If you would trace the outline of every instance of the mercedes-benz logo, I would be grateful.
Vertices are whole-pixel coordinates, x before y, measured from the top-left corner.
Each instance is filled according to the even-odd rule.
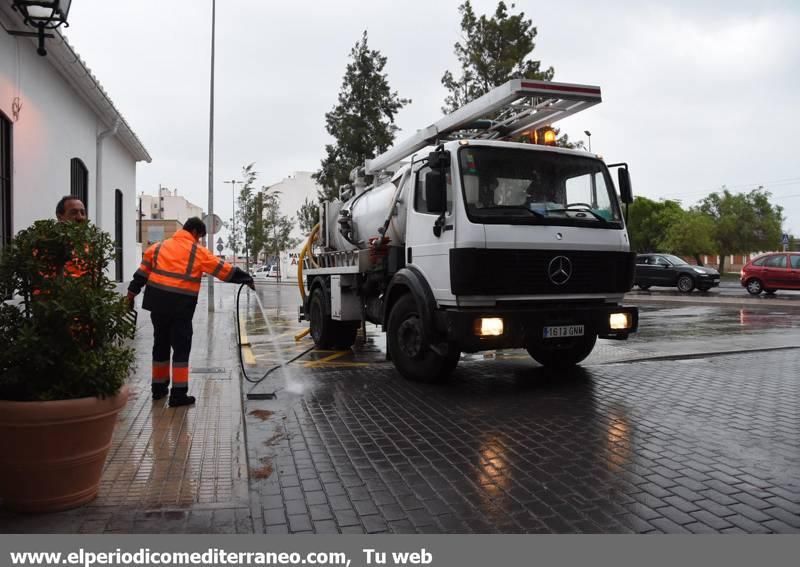
[[[548,277],[552,283],[559,286],[567,283],[571,276],[573,268],[570,259],[564,256],[555,256],[550,262],[548,266]]]

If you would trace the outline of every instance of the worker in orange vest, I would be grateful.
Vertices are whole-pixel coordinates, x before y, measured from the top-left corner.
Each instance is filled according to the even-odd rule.
[[[206,227],[201,219],[192,216],[174,236],[148,248],[128,288],[128,300],[132,307],[135,297],[146,284],[142,308],[150,311],[154,330],[154,339],[152,363],[152,398],[157,401],[169,394],[168,404],[173,407],[194,404],[196,397],[188,395],[189,369],[188,365],[193,333],[192,322],[203,275],[210,274],[225,282],[246,284],[255,290],[253,278],[247,273],[219,259],[198,242],[206,233]],[[170,351],[172,351],[172,386],[170,391]]]

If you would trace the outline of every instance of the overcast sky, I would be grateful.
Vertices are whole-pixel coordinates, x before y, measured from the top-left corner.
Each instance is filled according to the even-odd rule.
[[[585,139],[584,130],[591,131],[592,148],[609,162],[628,161],[636,194],[654,198],[680,199],[687,206],[722,186],[743,192],[762,184],[784,208],[786,230],[800,235],[800,111],[800,2],[679,1],[599,2],[521,0],[515,6],[533,20],[539,31],[534,57],[555,68],[555,81],[601,85],[603,103],[558,124],[571,138]],[[391,87],[414,101],[397,115],[400,138],[439,119],[445,92],[439,81],[445,69],[458,70],[452,44],[460,39],[459,0],[353,1],[336,0],[299,3],[269,0],[220,0],[217,4],[216,39],[215,212],[228,219],[231,209],[231,188],[222,181],[240,177],[241,166],[255,161],[261,186],[274,183],[295,171],[315,171],[330,140],[324,128],[324,114],[335,104],[350,49],[367,29],[370,46],[388,57],[386,69]],[[137,191],[155,194],[159,184],[174,188],[200,206],[207,207],[211,0],[74,0],[65,33],[154,158],[152,163],[137,166]],[[474,0],[476,13],[494,13],[496,0]]]

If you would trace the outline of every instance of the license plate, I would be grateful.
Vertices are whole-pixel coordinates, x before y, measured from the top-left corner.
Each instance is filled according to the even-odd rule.
[[[543,329],[543,336],[545,339],[552,338],[560,338],[580,336],[584,336],[584,325],[565,325],[561,326],[545,326]]]

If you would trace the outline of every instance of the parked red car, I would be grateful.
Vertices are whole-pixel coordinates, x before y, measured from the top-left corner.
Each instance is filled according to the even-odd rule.
[[[740,283],[750,294],[757,295],[763,292],[770,294],[780,289],[789,290],[800,290],[800,252],[788,252],[784,253],[773,253],[760,256],[748,262],[740,271]]]

